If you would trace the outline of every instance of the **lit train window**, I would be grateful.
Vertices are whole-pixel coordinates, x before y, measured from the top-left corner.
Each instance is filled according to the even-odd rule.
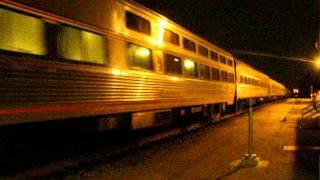
[[[106,57],[106,39],[102,36],[75,28],[67,26],[61,26],[48,23],[46,25],[46,38],[49,49],[49,55],[57,56],[62,58],[74,60],[84,62],[99,64],[104,64]]]
[[[127,28],[128,28],[135,31],[143,33],[149,35],[151,34],[151,26],[149,21],[143,18],[128,11],[126,11],[126,24]]]
[[[184,49],[190,50],[191,51],[196,52],[196,46],[195,42],[192,41],[186,38],[183,38],[183,45]]]
[[[181,57],[180,59],[179,57],[168,54],[164,54],[165,64],[165,73],[170,74],[176,74],[181,75],[182,73]]]
[[[198,45],[198,50],[200,55],[207,57],[208,57],[209,54],[208,49],[200,45]]]
[[[227,72],[222,70],[221,71],[221,80],[223,81],[227,81],[228,80],[227,76]]]
[[[228,66],[233,66],[233,61],[229,59],[227,59],[227,62]]]
[[[139,68],[149,70],[153,70],[152,61],[152,57],[151,50],[147,48],[137,45],[133,44],[129,43],[131,44],[128,44],[128,59],[131,67],[135,68]]]
[[[164,41],[167,42],[174,44],[179,46],[180,42],[179,44],[179,35],[169,30],[165,29],[164,32]]]
[[[212,68],[212,79],[214,80],[218,80],[219,82],[220,78],[220,73],[219,69],[215,68]]]
[[[232,73],[228,73],[227,76],[228,80],[226,81],[230,82],[234,82],[234,74]]]
[[[198,76],[197,71],[198,73],[197,69],[197,65],[193,60],[189,59],[185,59],[183,63],[183,71],[185,76],[188,77],[196,77]]]
[[[210,51],[210,58],[215,61],[218,61],[218,54],[216,52],[212,51]]]
[[[210,79],[210,70],[208,66],[200,64],[199,67],[199,75],[200,79]]]
[[[17,52],[33,54],[38,55],[45,55],[46,53],[45,38],[44,40],[45,23],[39,19],[0,8],[0,49],[5,50]]]

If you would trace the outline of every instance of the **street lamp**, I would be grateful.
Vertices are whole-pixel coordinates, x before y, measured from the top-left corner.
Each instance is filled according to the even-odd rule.
[[[320,56],[319,56],[315,58],[315,63],[318,68],[320,68]]]
[[[316,61],[317,66],[319,66],[320,68],[320,57],[318,57]]]

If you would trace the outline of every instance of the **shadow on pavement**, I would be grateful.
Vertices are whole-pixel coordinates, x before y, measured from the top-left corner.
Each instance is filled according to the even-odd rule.
[[[296,134],[296,151],[295,156],[296,162],[295,160],[294,170],[296,177],[299,177],[304,176],[303,174],[307,173],[310,178],[310,176],[315,179],[319,179],[320,167],[320,131],[319,127],[320,123],[320,118],[316,119],[310,120],[309,121],[305,121],[304,124],[301,129],[297,129]]]

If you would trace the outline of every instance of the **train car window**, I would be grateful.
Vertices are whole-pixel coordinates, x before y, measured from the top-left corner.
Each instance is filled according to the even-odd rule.
[[[218,61],[218,54],[216,52],[212,51],[210,51],[210,58],[215,61]]]
[[[170,74],[176,74],[180,75],[182,74],[182,70],[181,59],[182,58],[168,54],[164,54],[165,66],[165,73]]]
[[[227,72],[222,70],[221,71],[221,80],[224,81],[228,81],[227,74]]]
[[[136,68],[148,70],[153,70],[152,58],[151,49],[146,48],[141,46],[129,43],[128,46],[128,59],[131,67]]]
[[[85,60],[81,50],[81,30],[74,28],[65,26],[61,26],[58,30],[57,45],[57,55],[63,58],[81,61]]]
[[[199,75],[200,79],[208,79],[206,80],[210,79],[210,70],[208,66],[200,64],[199,67]]]
[[[245,75],[244,77],[244,83],[247,84],[248,84],[248,79]]]
[[[185,59],[183,63],[183,71],[185,76],[188,77],[196,77],[198,76],[197,71],[198,73],[197,69],[197,65],[193,60],[189,59]]]
[[[105,60],[106,56],[106,39],[102,36],[90,32],[84,31],[81,32],[82,38],[82,49],[84,56],[85,61],[99,64],[103,64]]]
[[[240,76],[240,83],[244,83],[244,77],[242,76]]]
[[[228,66],[233,66],[233,61],[231,59],[227,59],[227,62]]]
[[[126,24],[127,28],[131,29],[132,30],[143,33],[147,35],[150,35],[151,33],[151,26],[149,21],[143,18],[128,11],[126,11]]]
[[[209,56],[209,52],[208,49],[203,46],[199,45],[198,46],[198,50],[200,55],[207,57]]]
[[[165,42],[168,42],[179,46],[180,42],[179,44],[179,35],[167,29],[164,30],[164,35],[163,37]]]
[[[0,49],[10,51],[25,53],[37,55],[46,55],[46,49],[44,36],[45,30],[45,23],[39,19],[29,16],[10,11],[11,10],[1,9],[0,7]]]
[[[225,57],[221,55],[219,55],[220,62],[224,64],[228,64],[227,63],[226,57]]]
[[[195,42],[192,41],[186,38],[183,38],[183,45],[184,49],[186,49],[190,51],[196,52],[196,46]]]
[[[234,82],[234,74],[233,73],[229,73],[227,74],[228,82]]]
[[[218,80],[219,82],[220,78],[220,73],[219,69],[215,68],[210,69],[212,70],[212,79],[214,80]]]
[[[71,27],[67,26],[60,26],[48,23],[46,23],[46,38],[49,49],[49,55],[52,55],[67,59],[97,64],[104,64],[106,57],[106,40],[103,36]]]

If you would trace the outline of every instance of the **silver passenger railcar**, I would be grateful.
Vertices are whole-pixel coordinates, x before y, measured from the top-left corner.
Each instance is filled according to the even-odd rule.
[[[132,1],[122,0],[98,0],[93,3],[87,0],[67,1],[58,1],[35,0],[31,1],[17,0],[0,0],[0,79],[2,87],[0,91],[0,125],[17,124],[22,123],[95,116],[99,117],[98,126],[104,129],[114,128],[126,123],[133,128],[141,128],[164,123],[156,119],[156,113],[160,114],[168,112],[172,113],[176,116],[184,116],[196,113],[202,113],[209,116],[214,116],[225,110],[227,105],[234,105],[235,90],[235,67],[234,58],[231,54],[201,38],[164,17]]]

